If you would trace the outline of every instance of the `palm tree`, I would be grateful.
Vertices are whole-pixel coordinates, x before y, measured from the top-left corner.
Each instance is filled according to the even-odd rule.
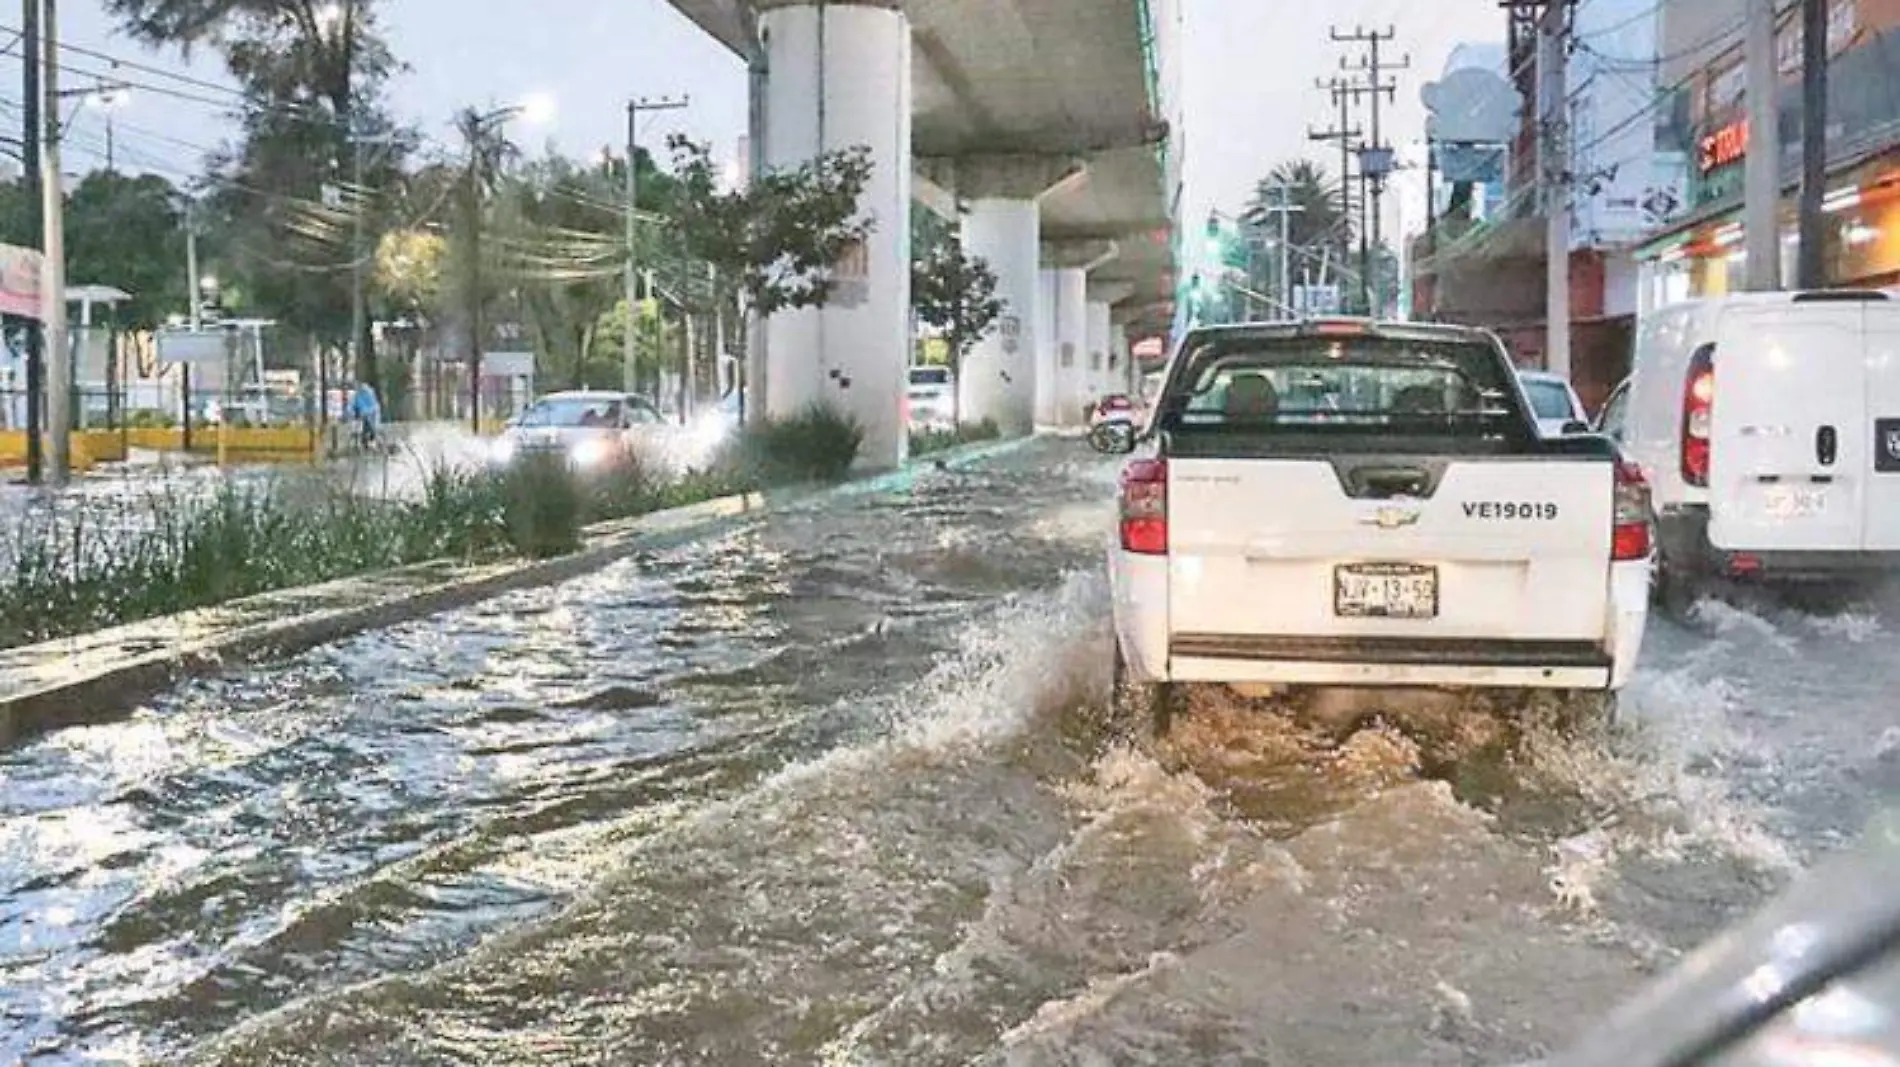
[[[1280,207],[1283,195],[1292,210],[1286,226],[1292,249],[1290,257],[1295,278],[1309,270],[1317,273],[1322,262],[1329,262],[1334,270],[1349,266],[1357,230],[1342,189],[1319,164],[1305,158],[1281,163],[1257,183],[1241,218],[1252,237],[1261,242],[1278,242],[1282,225]],[[1254,285],[1268,292],[1278,288],[1278,256],[1257,258],[1250,274]]]
[[[484,343],[483,311],[489,288],[483,277],[484,258],[492,255],[484,250],[481,239],[487,205],[520,150],[505,136],[502,126],[511,113],[502,110],[485,114],[468,107],[457,115],[456,126],[463,139],[467,153],[459,187],[460,211],[460,277],[468,330],[467,364],[471,427],[479,433],[481,355]]]

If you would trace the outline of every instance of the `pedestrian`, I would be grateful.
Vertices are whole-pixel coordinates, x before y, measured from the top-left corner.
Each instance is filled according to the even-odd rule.
[[[359,439],[361,447],[367,449],[378,442],[380,435],[381,407],[375,391],[368,382],[359,382],[350,399],[348,415],[359,422]]]

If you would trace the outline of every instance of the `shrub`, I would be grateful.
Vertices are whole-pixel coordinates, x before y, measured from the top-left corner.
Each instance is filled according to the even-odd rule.
[[[499,483],[508,541],[518,552],[531,558],[546,558],[573,551],[580,546],[582,529],[588,519],[588,497],[579,477],[569,469],[566,458],[558,454],[526,455],[495,476]]]
[[[992,419],[985,419],[978,423],[961,425],[954,430],[944,429],[928,429],[911,433],[909,440],[909,453],[914,458],[919,458],[966,444],[1000,439],[1002,435],[999,425]]]
[[[827,405],[816,404],[797,415],[744,428],[714,469],[724,468],[730,473],[752,478],[762,485],[782,485],[817,482],[834,483],[846,479],[862,445],[863,429],[855,420]]]

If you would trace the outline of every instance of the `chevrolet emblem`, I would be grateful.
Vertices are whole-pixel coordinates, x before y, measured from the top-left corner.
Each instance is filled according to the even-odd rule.
[[[1362,525],[1375,526],[1386,531],[1414,525],[1420,520],[1422,513],[1418,507],[1386,506],[1380,508],[1373,515],[1362,517],[1360,521]]]

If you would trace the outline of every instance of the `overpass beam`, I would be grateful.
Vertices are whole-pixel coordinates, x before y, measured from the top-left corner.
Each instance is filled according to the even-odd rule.
[[[768,0],[757,5],[767,71],[764,81],[764,162],[767,167],[798,166],[826,152],[862,145],[870,149],[874,169],[859,205],[874,226],[864,249],[841,264],[837,286],[827,306],[774,315],[766,324],[763,408],[770,417],[792,416],[814,404],[828,404],[858,420],[865,432],[859,463],[874,469],[900,465],[908,444],[902,409],[910,347],[910,248],[908,214],[912,195],[910,26],[903,12],[887,0]]]

